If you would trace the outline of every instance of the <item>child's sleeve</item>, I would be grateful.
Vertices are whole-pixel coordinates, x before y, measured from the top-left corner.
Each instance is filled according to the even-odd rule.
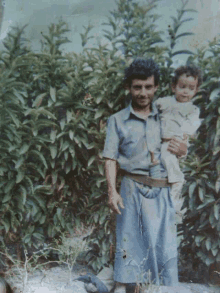
[[[183,124],[181,127],[182,131],[188,135],[190,135],[190,136],[196,133],[197,130],[200,126],[202,121],[203,120],[199,118],[200,112],[198,107],[194,106],[193,111],[187,115],[187,119]]]
[[[158,98],[155,102],[155,104],[158,110],[162,110],[164,105],[164,98]]]

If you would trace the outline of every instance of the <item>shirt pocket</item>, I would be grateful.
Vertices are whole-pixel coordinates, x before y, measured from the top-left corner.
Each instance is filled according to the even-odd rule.
[[[120,151],[125,157],[130,158],[134,152],[135,149],[138,145],[140,141],[141,140],[144,133],[142,133],[142,137],[140,133],[140,132],[133,130],[135,129],[130,129],[130,133],[126,133],[128,134],[124,136],[123,137],[121,140],[120,147]]]

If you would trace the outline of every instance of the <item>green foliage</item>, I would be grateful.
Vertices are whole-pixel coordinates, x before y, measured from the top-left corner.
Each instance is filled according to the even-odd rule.
[[[185,205],[188,209],[181,231],[184,239],[181,244],[183,253],[193,256],[194,259],[198,258],[208,266],[213,263],[220,261],[220,250],[219,246],[220,240],[219,236],[220,228],[220,219],[219,215],[220,207],[219,194],[220,168],[219,130],[220,125],[219,108],[220,104],[219,73],[219,62],[220,44],[219,39],[216,39],[209,43],[209,49],[205,51],[205,48],[200,49],[194,57],[188,61],[198,63],[204,73],[204,82],[198,95],[194,102],[201,108],[201,115],[204,119],[202,124],[199,129],[197,138],[191,142],[190,153],[185,164],[185,171],[187,183],[184,188],[183,194],[185,197]]]
[[[95,48],[87,46],[92,28],[91,24],[85,28],[85,32],[81,34],[83,50],[80,54],[72,53],[64,55],[60,46],[70,41],[65,36],[68,31],[66,23],[61,20],[58,24],[51,24],[48,34],[42,34],[42,53],[34,53],[27,47],[27,41],[23,37],[23,29],[14,29],[4,43],[6,49],[1,53],[0,98],[0,123],[1,133],[0,156],[1,164],[0,168],[1,180],[0,184],[1,218],[0,223],[3,234],[9,239],[16,241],[20,240],[27,245],[37,245],[49,239],[58,238],[62,232],[71,231],[76,222],[81,220],[96,227],[90,237],[91,249],[87,257],[93,268],[97,271],[110,262],[110,248],[114,243],[114,219],[109,216],[109,209],[106,204],[107,194],[102,153],[105,136],[106,122],[108,117],[125,106],[130,100],[123,86],[124,70],[135,56],[152,57],[161,67],[161,85],[158,95],[163,96],[170,93],[169,87],[172,71],[172,58],[179,54],[192,53],[188,51],[174,51],[177,41],[182,37],[189,36],[189,33],[179,33],[179,29],[188,19],[184,18],[185,12],[193,12],[185,9],[187,1],[182,2],[182,6],[168,31],[160,32],[157,28],[158,15],[153,13],[158,1],[149,1],[144,5],[135,0],[118,0],[116,9],[110,13],[108,20],[104,25],[104,39]],[[170,32],[170,46],[161,46],[168,36]],[[215,139],[209,138],[217,147],[218,133]],[[198,196],[205,198],[205,193],[198,191]],[[205,59],[200,56],[201,62],[207,65]],[[198,164],[206,164],[198,158]]]
[[[14,237],[21,238],[23,242],[29,245],[36,244],[45,241],[45,237],[54,237],[62,231],[70,231],[77,213],[76,203],[79,195],[81,206],[84,197],[81,193],[79,180],[83,180],[83,166],[84,162],[80,157],[76,158],[75,153],[80,149],[83,153],[80,140],[86,140],[87,125],[82,116],[78,117],[77,112],[73,107],[82,99],[85,94],[84,87],[80,79],[75,78],[78,64],[72,64],[68,59],[61,56],[60,45],[68,41],[60,36],[67,31],[65,23],[61,22],[59,24],[50,26],[48,36],[44,35],[44,52],[38,54],[16,49],[19,45],[23,29],[19,30],[13,40],[13,33],[6,41],[8,51],[3,54],[2,61],[8,66],[1,75],[1,102],[0,106],[1,118],[1,143],[0,147],[1,165],[1,185],[0,189],[1,199],[1,226],[7,235],[15,234]],[[70,171],[74,172],[71,177],[66,176]],[[16,57],[10,51],[16,51]],[[78,90],[74,91],[76,86]]]

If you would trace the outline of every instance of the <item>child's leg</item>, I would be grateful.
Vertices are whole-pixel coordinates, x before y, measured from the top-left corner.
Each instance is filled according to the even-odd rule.
[[[163,142],[161,148],[161,160],[163,164],[167,171],[168,175],[168,182],[172,183],[184,181],[184,176],[180,169],[179,164],[179,162],[176,156],[175,155],[170,153],[167,149],[169,142]]]
[[[187,209],[181,210],[183,203],[184,199],[182,197],[181,193],[184,181],[180,181],[182,182],[177,182],[172,184],[171,189],[171,196],[173,201],[175,212],[176,210],[176,221],[177,223],[181,223],[182,221],[182,219]]]
[[[155,159],[154,152],[150,151],[149,151],[150,152],[151,160],[151,165],[155,165],[159,164],[159,161]]]
[[[149,176],[153,178],[161,178],[161,174],[159,161],[155,159],[154,152],[150,151],[149,150],[151,157],[151,164],[149,170]]]

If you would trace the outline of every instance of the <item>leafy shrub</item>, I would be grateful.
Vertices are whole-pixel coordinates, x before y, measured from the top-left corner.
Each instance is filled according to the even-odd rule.
[[[68,31],[67,25],[62,21],[49,27],[49,35],[43,35],[41,54],[32,52],[23,36],[23,29],[14,29],[5,42],[5,50],[1,52],[0,101],[1,132],[0,159],[2,163],[0,169],[1,175],[0,194],[2,218],[0,222],[2,234],[12,241],[20,241],[30,246],[39,244],[49,239],[56,238],[63,232],[70,231],[81,220],[90,225],[97,226],[90,238],[91,248],[87,258],[96,272],[110,262],[110,256],[114,242],[114,217],[109,217],[109,209],[106,204],[107,194],[102,153],[107,118],[128,104],[130,98],[123,86],[124,68],[130,64],[133,57],[142,56],[154,58],[161,68],[161,85],[157,96],[164,96],[171,93],[169,85],[173,70],[172,63],[173,57],[179,54],[194,54],[187,50],[176,51],[175,46],[180,38],[191,35],[191,33],[178,33],[181,26],[190,19],[185,18],[185,13],[195,12],[186,8],[188,1],[182,1],[182,6],[173,22],[165,32],[158,31],[157,26],[158,17],[153,10],[158,1],[149,1],[146,5],[134,0],[118,0],[116,9],[111,12],[105,27],[103,41],[95,47],[86,46],[91,35],[92,26],[88,26],[82,36],[83,51],[79,54],[73,52],[63,56],[60,46],[69,41],[65,36]],[[196,152],[197,157],[209,148],[209,143],[217,144],[217,139],[213,142],[215,131],[210,121],[216,122],[218,113],[208,122],[211,129],[207,128],[205,134],[201,132],[192,154]],[[202,50],[191,59],[202,65],[206,70],[207,82],[211,92],[215,87],[217,72],[216,67],[207,67],[207,64],[213,64],[211,57],[205,58]],[[190,196],[193,188],[199,191],[198,195],[205,197],[205,191],[200,191],[204,183],[195,165],[191,164],[197,173],[189,175]],[[202,91],[202,97],[197,102],[204,110],[204,115],[209,112],[211,116],[215,107],[210,105],[211,109],[206,109],[208,93]],[[204,160],[205,165],[210,159],[214,163],[211,152]],[[186,196],[193,212],[192,198]],[[216,223],[217,211],[215,206],[213,223]],[[198,178],[201,182],[201,186],[194,185]],[[187,232],[187,241],[194,237]],[[205,139],[208,135],[205,145],[199,142]],[[169,39],[169,46],[162,42]],[[204,165],[199,170],[206,170]],[[198,212],[193,213],[198,217]],[[218,151],[214,157],[218,157]]]
[[[204,120],[198,132],[198,137],[191,142],[190,153],[185,163],[186,183],[183,192],[185,199],[185,205],[188,209],[181,230],[183,240],[181,245],[182,253],[191,257],[194,263],[202,262],[207,266],[220,261],[219,237],[220,227],[220,220],[219,213],[220,209],[219,192],[220,157],[219,138],[219,120],[220,93],[219,82],[219,62],[220,44],[219,39],[215,39],[214,41],[210,42],[208,50],[203,48],[198,51],[194,58],[190,58],[189,62],[195,62],[200,66],[204,73],[204,82],[198,95],[195,102],[201,108],[201,116]]]

